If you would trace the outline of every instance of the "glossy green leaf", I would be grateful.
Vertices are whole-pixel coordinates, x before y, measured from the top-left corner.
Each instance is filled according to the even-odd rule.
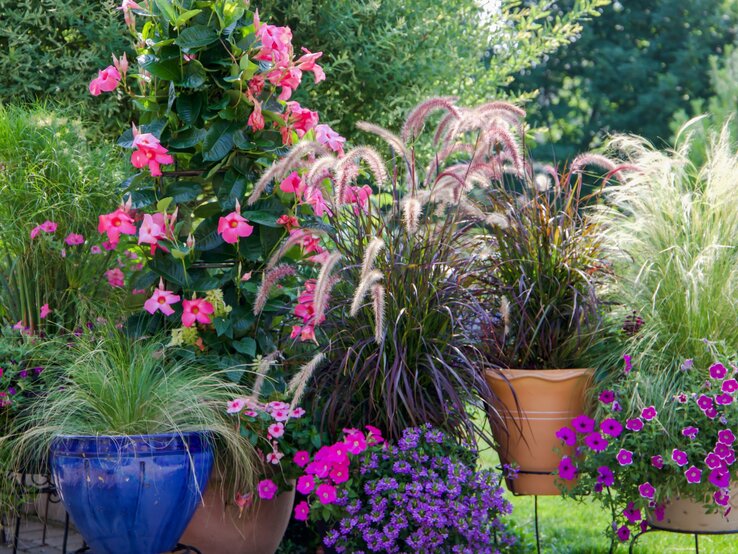
[[[232,343],[233,348],[238,352],[252,357],[256,356],[256,342],[253,338],[249,337],[245,337],[241,339]]]
[[[202,186],[196,182],[184,180],[180,180],[169,185],[165,191],[165,195],[171,197],[174,202],[177,203],[189,202],[197,198],[202,192]]]
[[[176,28],[181,26],[195,16],[202,12],[200,8],[186,11],[178,16],[177,17],[175,23]]]
[[[204,141],[202,154],[205,161],[218,161],[224,158],[233,148],[233,134],[238,127],[235,124],[220,120],[214,122],[208,130]]]
[[[203,99],[201,94],[180,94],[176,101],[176,110],[178,115],[183,122],[188,125],[194,125],[200,115],[202,107]]]
[[[183,49],[191,49],[206,46],[214,42],[218,39],[218,32],[211,27],[203,25],[195,25],[182,30],[175,42]]]

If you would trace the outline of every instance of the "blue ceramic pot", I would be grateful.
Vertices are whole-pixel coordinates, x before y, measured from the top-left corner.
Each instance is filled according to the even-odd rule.
[[[192,517],[207,483],[213,464],[213,450],[206,433],[185,433],[181,434],[118,436],[59,436],[52,441],[50,456],[53,477],[64,505],[74,523],[94,554],[158,554],[172,550]]]

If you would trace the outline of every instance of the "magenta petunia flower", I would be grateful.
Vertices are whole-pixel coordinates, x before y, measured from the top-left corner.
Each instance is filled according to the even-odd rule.
[[[313,475],[303,475],[298,478],[296,486],[296,490],[302,494],[307,495],[311,493],[315,488],[315,481]]]
[[[323,483],[318,486],[316,490],[316,494],[320,503],[325,505],[334,503],[337,497],[336,488],[326,483]]]
[[[278,490],[277,486],[271,479],[266,479],[259,482],[257,487],[258,491],[259,497],[264,500],[270,500],[274,497]]]
[[[633,461],[633,453],[626,449],[620,449],[616,456],[616,459],[621,466],[630,465]]]
[[[715,469],[723,467],[724,463],[722,459],[714,452],[710,452],[705,459],[705,465],[710,469]]]
[[[721,489],[727,489],[730,485],[730,474],[728,470],[722,468],[712,469],[708,478],[709,482],[714,486]]]
[[[658,469],[662,469],[664,466],[664,461],[662,456],[660,455],[656,455],[651,457],[651,462],[652,466]]]
[[[608,487],[614,485],[614,475],[611,469],[607,466],[601,466],[597,469],[598,475],[597,479],[600,484]]]
[[[728,506],[730,500],[730,496],[728,492],[716,491],[713,495],[714,502],[719,505],[725,507],[723,506]]]
[[[688,458],[687,454],[683,451],[676,449],[674,449],[671,456],[673,461],[679,466],[682,467],[688,463]]]
[[[559,477],[564,480],[572,480],[576,478],[577,472],[576,467],[568,456],[564,456],[561,460],[559,464]]]
[[[726,393],[732,393],[738,391],[738,381],[732,378],[723,382],[721,386],[721,390]]]
[[[713,399],[710,397],[706,395],[702,394],[697,400],[697,403],[700,408],[704,411],[712,407],[713,405]]]
[[[714,452],[720,459],[725,460],[733,450],[727,445],[719,442],[714,446]]]
[[[298,451],[294,454],[293,461],[297,466],[302,468],[306,466],[310,461],[310,454],[306,451]]]
[[[598,432],[595,432],[590,434],[585,437],[584,442],[590,449],[596,452],[601,452],[605,450],[609,444],[608,440],[604,437]]]
[[[638,432],[642,430],[644,425],[642,420],[639,418],[634,418],[627,420],[625,427],[631,431]]]
[[[642,410],[641,415],[642,418],[647,421],[654,419],[657,415],[657,412],[654,406],[648,406]]]
[[[731,445],[735,442],[736,438],[732,431],[729,429],[723,429],[718,432],[718,441],[723,444]]]
[[[622,542],[626,542],[630,537],[630,531],[628,527],[624,525],[617,530],[617,535],[618,539]]]
[[[638,523],[642,518],[641,510],[635,507],[634,502],[629,502],[627,506],[623,511],[623,514],[630,524],[634,524]]]
[[[653,511],[656,521],[663,521],[665,512],[665,505],[663,504],[659,504],[655,506]]]
[[[579,433],[584,434],[593,433],[595,426],[595,420],[585,415],[581,415],[576,417],[572,421],[572,427]]]
[[[555,436],[569,446],[572,446],[576,444],[576,434],[572,428],[568,427],[563,427],[556,432]]]
[[[305,521],[309,518],[310,508],[307,502],[304,500],[295,505],[294,512],[294,518],[299,521]]]
[[[632,360],[631,356],[627,354],[623,356],[624,364],[625,364],[624,371],[626,375],[630,373],[632,369]]]
[[[649,482],[645,482],[639,486],[639,494],[644,498],[651,500],[654,498],[655,493],[655,489]]]
[[[604,404],[610,404],[615,400],[615,396],[614,391],[610,390],[603,390],[599,395],[599,401],[603,403]]]
[[[732,403],[734,399],[732,395],[725,393],[723,393],[715,396],[715,403],[718,405],[728,405]]]
[[[682,431],[682,435],[690,439],[695,439],[699,432],[699,429],[693,426],[686,426]]]
[[[688,483],[692,484],[696,484],[701,482],[702,474],[702,470],[694,466],[690,466],[684,473],[686,479]]]
[[[615,438],[619,436],[622,432],[623,428],[622,424],[615,419],[611,418],[604,419],[600,425],[602,432],[606,434]]]
[[[704,415],[710,419],[714,419],[717,417],[718,413],[716,408],[715,407],[711,407],[704,411]]]
[[[719,363],[714,363],[709,369],[709,373],[711,378],[716,380],[723,379],[727,374],[727,370],[723,364]]]

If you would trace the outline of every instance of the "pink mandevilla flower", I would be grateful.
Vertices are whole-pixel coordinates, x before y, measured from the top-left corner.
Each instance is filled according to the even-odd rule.
[[[324,124],[320,124],[315,127],[316,141],[326,146],[340,155],[344,155],[344,151],[343,147],[346,141],[346,139],[333,130],[329,125]]]
[[[120,234],[132,235],[136,235],[136,228],[133,220],[125,208],[121,207],[111,213],[99,215],[98,232],[106,234],[110,243],[115,247],[119,241]]]
[[[180,296],[164,288],[163,281],[160,280],[159,288],[155,289],[152,295],[144,304],[144,309],[149,313],[153,315],[156,311],[160,311],[167,316],[172,315],[174,312],[171,305],[180,301]]]
[[[203,324],[210,324],[211,322],[210,314],[214,313],[214,306],[209,302],[200,298],[194,298],[191,300],[183,300],[183,307],[182,322],[185,327],[190,327],[197,322]]]
[[[111,65],[102,70],[98,71],[98,76],[89,83],[89,91],[93,96],[97,96],[104,92],[110,92],[116,89],[121,79],[121,75],[115,67]]]
[[[152,176],[162,176],[160,165],[166,165],[175,163],[173,157],[169,154],[167,149],[161,145],[159,139],[149,133],[139,133],[134,124],[133,129],[133,146],[138,149],[131,154],[131,162],[133,166],[140,169],[148,166]]]
[[[224,217],[220,217],[217,230],[227,244],[236,244],[240,238],[248,237],[253,233],[254,227],[248,223],[247,219],[240,215],[240,207],[237,201],[235,211]]]

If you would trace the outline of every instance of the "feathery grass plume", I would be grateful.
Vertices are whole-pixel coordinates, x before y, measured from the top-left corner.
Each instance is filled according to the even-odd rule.
[[[605,176],[602,181],[601,188],[605,188],[612,177],[618,174],[623,171],[639,171],[639,168],[637,166],[630,164],[621,164],[609,171]]]
[[[457,109],[457,113],[449,113],[442,117],[442,118],[437,126],[433,139],[433,144],[437,145],[441,142],[446,143],[449,135],[456,135],[454,127],[461,121],[464,119],[465,115],[468,110],[459,106]]]
[[[364,276],[362,278],[357,287],[353,297],[350,312],[350,316],[356,316],[367,293],[369,292],[370,288],[383,278],[383,274],[378,270],[374,269]]]
[[[411,160],[411,154],[404,142],[397,135],[382,127],[365,121],[361,121],[356,124],[357,129],[376,135],[384,140],[396,153],[400,155],[408,162]]]
[[[556,168],[553,165],[547,164],[542,167],[542,171],[549,175],[553,180],[554,186],[557,190],[560,186],[560,181],[559,174]]]
[[[332,278],[332,271],[342,256],[339,252],[333,252],[328,257],[323,264],[316,281],[313,303],[314,313],[314,321],[318,322],[323,319],[332,287],[335,282]]]
[[[262,389],[265,382],[267,373],[269,372],[272,366],[282,353],[278,350],[260,358],[256,365],[256,377],[254,383],[252,392],[250,396],[257,401],[260,398]]]
[[[384,161],[381,156],[374,148],[367,146],[360,146],[351,150],[335,164],[335,187],[334,202],[337,207],[343,204],[346,188],[355,178],[358,173],[354,175],[352,166],[356,166],[356,162],[364,161],[373,175],[377,186],[380,188],[387,179],[387,173],[385,168]]]
[[[459,109],[453,104],[459,99],[455,97],[437,97],[424,101],[419,104],[411,111],[406,120],[401,132],[402,141],[406,143],[412,138],[417,137],[424,125],[426,120],[430,114],[438,110],[444,110],[458,118],[460,115]]]
[[[270,182],[274,180],[279,180],[285,177],[298,166],[298,161],[303,157],[309,154],[320,156],[324,156],[330,153],[328,149],[323,145],[314,141],[298,142],[288,153],[284,158],[272,164],[256,183],[252,192],[248,199],[248,205],[253,205],[260,197]]]
[[[291,247],[301,244],[307,234],[317,234],[324,235],[326,232],[320,229],[314,229],[305,227],[296,230],[281,244],[279,249],[275,252],[269,260],[266,266],[267,271],[272,270]]]
[[[510,132],[498,125],[494,125],[486,129],[482,134],[480,148],[482,152],[488,153],[493,150],[492,158],[499,153],[494,149],[497,144],[501,145],[504,151],[510,158],[515,168],[522,172],[524,169],[520,146]]]
[[[267,301],[269,294],[276,283],[288,276],[295,274],[295,268],[287,264],[282,264],[264,272],[262,282],[258,290],[254,304],[253,311],[254,315],[258,315],[263,309]]]
[[[287,390],[287,394],[292,396],[290,407],[292,411],[298,406],[303,396],[309,381],[315,371],[325,359],[325,354],[321,352],[313,357],[310,361],[303,365],[299,372],[292,378],[288,384]]]
[[[518,123],[526,117],[526,111],[523,109],[509,102],[503,101],[492,101],[480,105],[473,109],[479,114],[490,114],[495,115],[499,113],[502,114],[507,114],[512,117],[514,122]]]
[[[403,200],[402,205],[403,219],[407,233],[410,235],[414,235],[418,228],[421,214],[422,214],[422,204],[417,196],[412,196]]]
[[[380,284],[376,284],[372,286],[371,292],[373,309],[375,316],[375,328],[374,333],[376,342],[380,343],[382,339],[384,331],[385,298],[385,288]]]
[[[487,215],[484,220],[486,224],[493,227],[497,227],[503,230],[509,228],[509,222],[506,216],[500,213],[493,212],[493,213]]]
[[[386,245],[380,237],[374,237],[369,243],[366,248],[362,262],[361,280],[375,267],[375,262],[378,255]]]
[[[327,155],[319,158],[312,164],[305,178],[305,182],[307,186],[311,186],[318,187],[324,179],[330,177],[335,165],[337,158],[332,155]]]
[[[573,174],[580,173],[588,166],[593,165],[609,172],[617,168],[616,164],[612,160],[605,156],[599,154],[589,153],[586,153],[576,156],[570,165],[570,172]]]
[[[500,311],[504,326],[504,335],[505,337],[509,335],[511,318],[510,303],[509,299],[505,296],[502,296],[500,303]]]

